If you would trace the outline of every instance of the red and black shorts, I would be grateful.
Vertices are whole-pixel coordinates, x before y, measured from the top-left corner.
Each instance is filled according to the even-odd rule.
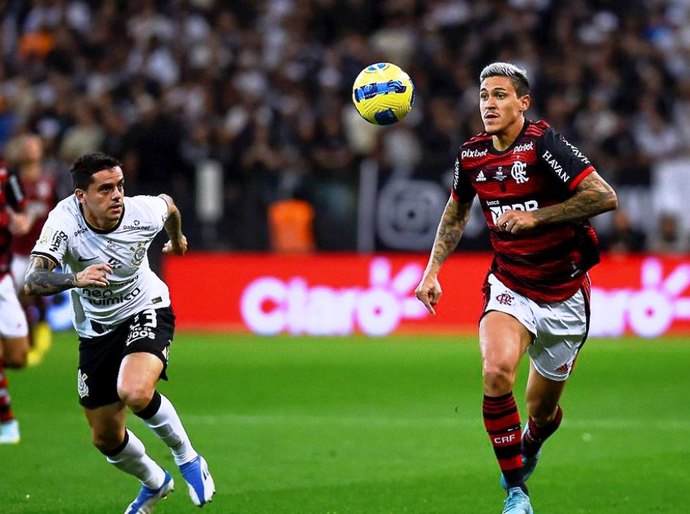
[[[166,373],[169,347],[173,339],[175,324],[175,317],[171,307],[156,309],[147,309],[129,318],[104,335],[91,338],[79,338],[79,354],[78,385],[79,403],[86,408],[92,409],[120,401],[117,391],[117,380],[122,360],[128,354],[142,352],[153,354],[163,362],[163,370],[160,378],[167,380]]]

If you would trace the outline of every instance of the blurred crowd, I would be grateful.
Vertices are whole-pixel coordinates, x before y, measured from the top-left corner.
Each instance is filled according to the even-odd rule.
[[[622,208],[598,221],[603,244],[609,251],[687,251],[690,217],[684,200],[690,197],[690,2],[651,0],[283,0],[7,0],[1,3],[0,64],[0,151],[22,134],[37,133],[44,143],[44,168],[57,175],[65,195],[71,190],[66,171],[77,155],[99,149],[120,158],[124,166],[128,194],[168,192],[182,208],[192,248],[258,250],[272,248],[270,208],[283,199],[305,200],[313,210],[314,246],[322,250],[356,250],[361,166],[373,164],[382,176],[422,177],[448,184],[457,146],[481,129],[478,108],[478,74],[492,60],[510,61],[526,69],[531,77],[533,103],[527,117],[545,119],[592,159],[597,169],[618,191]],[[351,104],[351,83],[362,68],[377,61],[393,61],[408,72],[416,85],[416,107],[403,123],[387,128],[372,127],[359,118]],[[202,168],[221,172],[215,188],[201,183]]]

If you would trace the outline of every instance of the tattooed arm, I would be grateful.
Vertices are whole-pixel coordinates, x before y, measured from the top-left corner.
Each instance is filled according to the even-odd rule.
[[[181,214],[171,197],[165,194],[158,195],[165,200],[168,205],[168,215],[164,225],[164,228],[170,240],[164,245],[163,252],[178,255],[183,255],[187,250],[187,240],[182,231],[182,223]]]
[[[509,210],[503,213],[497,220],[496,224],[499,229],[513,233],[529,230],[541,225],[585,220],[602,213],[616,209],[618,204],[616,193],[606,181],[596,172],[592,172],[577,185],[575,195],[561,203],[541,208],[534,211],[523,211]]]
[[[112,272],[111,266],[106,263],[100,263],[89,266],[79,273],[63,273],[54,271],[57,266],[53,260],[41,255],[31,255],[24,283],[24,292],[29,295],[51,295],[75,287],[104,287],[108,285],[107,274]]]
[[[428,264],[421,280],[415,291],[416,296],[425,306],[430,313],[435,315],[434,307],[440,299],[442,290],[437,277],[442,264],[446,259],[456,248],[465,229],[471,211],[471,203],[459,203],[451,197],[445,208],[438,227]]]

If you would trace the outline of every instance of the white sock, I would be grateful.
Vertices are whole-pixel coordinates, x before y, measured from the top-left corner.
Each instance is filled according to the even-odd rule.
[[[151,418],[144,420],[146,424],[170,449],[175,461],[178,466],[190,461],[194,459],[198,455],[192,446],[188,436],[176,411],[171,402],[165,396],[161,395],[161,404],[159,410]]]
[[[128,441],[125,447],[116,455],[107,457],[107,461],[119,469],[139,479],[143,484],[152,489],[156,489],[162,486],[165,479],[165,473],[161,467],[146,454],[144,444],[127,428]]]

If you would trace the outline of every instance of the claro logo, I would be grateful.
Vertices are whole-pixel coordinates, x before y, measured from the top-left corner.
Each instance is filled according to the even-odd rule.
[[[421,278],[423,270],[421,266],[411,263],[404,266],[396,275],[392,277],[390,260],[379,257],[371,262],[369,273],[369,288],[349,287],[338,289],[324,285],[309,285],[303,277],[296,276],[285,281],[274,277],[261,277],[250,283],[242,293],[240,310],[244,321],[253,332],[264,335],[274,335],[280,333],[319,335],[348,335],[358,330],[372,336],[381,336],[391,333],[403,319],[417,319],[427,315],[424,306],[415,298],[413,291]]]
[[[592,288],[592,318],[591,335],[601,337],[622,335],[629,331],[644,337],[654,337],[662,335],[670,328],[674,321],[690,319],[690,298],[680,296],[690,285],[690,264],[679,264],[664,279],[661,261],[655,258],[647,258],[641,264],[641,289],[608,289]]]

